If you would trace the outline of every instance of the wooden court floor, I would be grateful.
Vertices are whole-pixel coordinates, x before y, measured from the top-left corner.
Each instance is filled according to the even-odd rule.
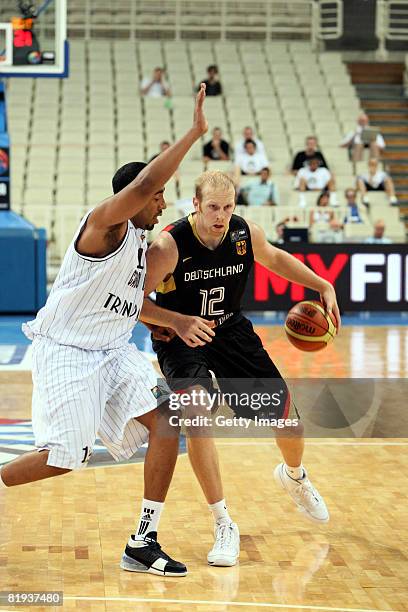
[[[138,516],[143,483],[143,464],[90,468],[63,477],[0,492],[0,590],[64,590],[64,610],[152,611],[290,610],[408,611],[408,441],[402,438],[384,439],[308,439],[304,463],[330,508],[331,520],[327,526],[317,526],[304,520],[295,510],[290,499],[276,487],[271,473],[280,456],[272,440],[240,439],[217,440],[229,509],[241,530],[241,562],[234,568],[209,568],[205,557],[212,544],[212,520],[185,455],[180,456],[160,527],[160,542],[171,555],[187,564],[190,573],[184,578],[174,579],[122,572],[118,565],[122,550]],[[408,330],[402,327],[346,327],[331,347],[311,357],[289,346],[278,327],[257,328],[283,374],[288,377],[406,377],[408,366]],[[31,385],[29,373],[0,373],[0,417],[23,418],[29,417]],[[7,606],[0,606],[0,610],[18,609]]]

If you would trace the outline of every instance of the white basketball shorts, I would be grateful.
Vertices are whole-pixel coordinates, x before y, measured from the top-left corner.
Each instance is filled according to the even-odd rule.
[[[37,447],[49,449],[48,465],[69,469],[81,468],[87,463],[97,437],[101,439],[115,460],[129,459],[148,439],[148,431],[136,418],[151,411],[167,399],[170,391],[163,381],[158,387],[158,375],[151,364],[138,350],[134,344],[127,344],[120,348],[106,351],[91,351],[58,344],[47,338],[36,336],[33,341],[33,381],[32,422]]]

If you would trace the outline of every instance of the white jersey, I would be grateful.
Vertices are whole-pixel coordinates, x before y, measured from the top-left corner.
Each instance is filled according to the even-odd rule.
[[[66,253],[62,265],[45,305],[38,313],[36,319],[22,326],[24,332],[31,340],[37,335],[47,337],[60,344],[91,350],[107,350],[121,347],[128,342],[141,310],[143,302],[146,271],[146,242],[144,231],[135,228],[129,220],[126,235],[117,250],[103,258],[97,258],[81,255],[76,249],[76,241],[87,218],[85,216]]]

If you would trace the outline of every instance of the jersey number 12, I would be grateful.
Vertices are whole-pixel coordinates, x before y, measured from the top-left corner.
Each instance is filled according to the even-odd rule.
[[[201,316],[211,316],[220,315],[224,314],[224,309],[220,309],[216,310],[216,304],[218,304],[224,300],[225,292],[225,287],[219,287],[208,290],[200,290],[200,294],[202,297]]]

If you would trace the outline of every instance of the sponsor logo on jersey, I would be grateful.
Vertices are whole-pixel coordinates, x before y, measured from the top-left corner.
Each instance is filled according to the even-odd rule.
[[[137,288],[139,284],[141,276],[141,272],[137,270],[135,270],[132,274],[128,283],[128,286],[135,288]]]
[[[237,242],[236,243],[236,248],[238,255],[242,255],[241,256],[245,255],[247,251],[246,244],[246,240],[241,240]]]
[[[230,234],[231,242],[234,243],[238,241],[243,239],[248,238],[247,230],[245,229],[239,229],[241,230],[236,230],[231,232]]]
[[[160,386],[161,385],[155,385],[151,390],[152,393],[155,398],[158,399],[163,396],[167,395],[167,390]]]
[[[139,315],[139,310],[138,305],[127,301],[126,299],[122,299],[114,294],[109,293],[107,298],[103,306],[106,309],[121,315],[122,316],[131,318],[136,316],[136,319]]]

